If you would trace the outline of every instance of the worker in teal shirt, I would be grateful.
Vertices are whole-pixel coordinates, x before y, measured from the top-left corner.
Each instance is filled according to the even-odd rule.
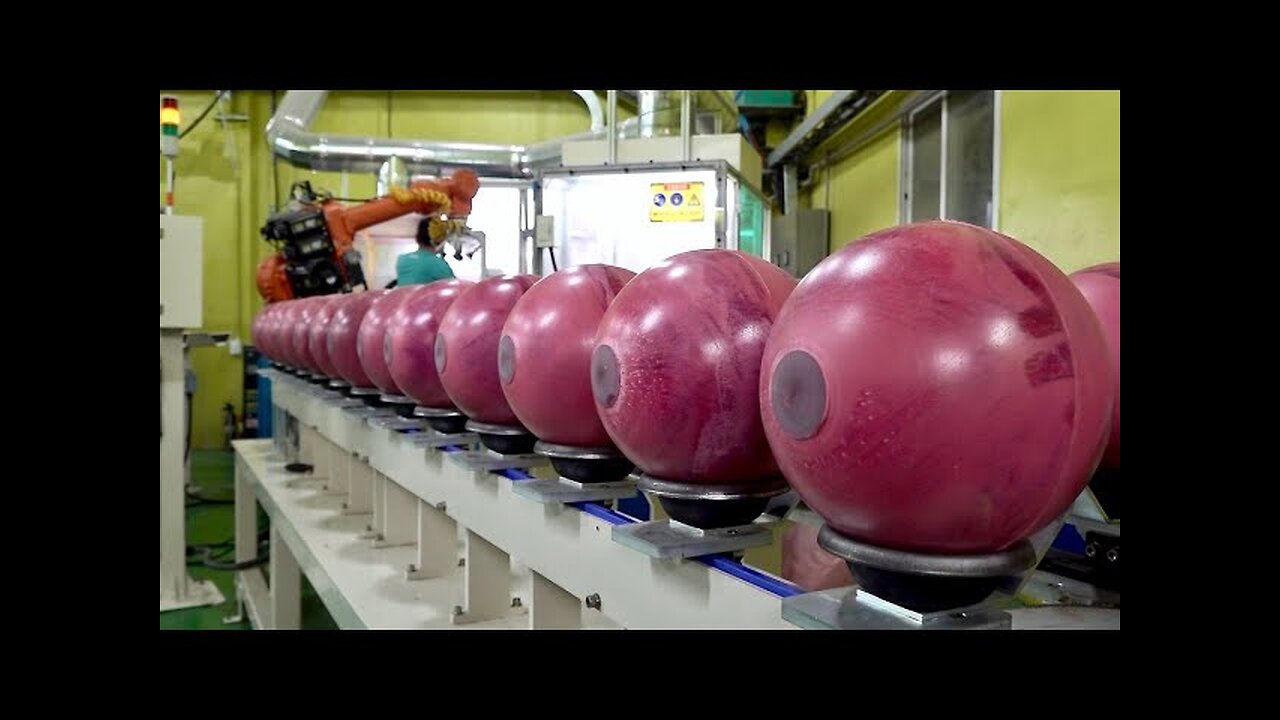
[[[396,266],[396,286],[402,286],[420,284],[425,284],[442,279],[455,278],[454,271],[438,253],[441,246],[431,239],[429,231],[430,218],[423,218],[419,224],[416,239],[420,249],[398,256]]]

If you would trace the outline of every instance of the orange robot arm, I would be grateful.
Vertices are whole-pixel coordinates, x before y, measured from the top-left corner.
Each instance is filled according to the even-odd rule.
[[[472,201],[479,189],[479,178],[473,170],[461,169],[444,181],[417,181],[407,189],[396,189],[390,195],[352,206],[346,206],[334,201],[325,202],[321,209],[338,258],[342,258],[353,246],[355,233],[363,229],[412,212],[430,215],[441,213],[462,218],[470,214]],[[277,253],[263,260],[258,269],[257,284],[260,293],[269,303],[292,298],[293,294],[285,268],[284,255]]]
[[[260,294],[268,303],[291,299],[293,298],[293,292],[289,282],[285,268],[285,259],[282,253],[277,252],[263,259],[258,267],[256,277],[256,284]]]
[[[412,184],[408,192],[396,193],[358,205],[344,207],[335,202],[327,203],[324,208],[325,218],[339,255],[353,245],[355,233],[360,230],[412,212],[428,215],[438,212],[459,216],[470,215],[472,201],[479,188],[479,180],[474,171],[462,168],[445,181],[419,181]],[[440,198],[430,197],[435,194],[443,194]]]

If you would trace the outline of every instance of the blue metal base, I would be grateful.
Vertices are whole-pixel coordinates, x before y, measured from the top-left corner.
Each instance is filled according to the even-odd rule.
[[[258,371],[257,375],[258,395],[257,399],[258,415],[258,421],[257,438],[273,438],[273,414],[270,410],[274,407],[272,401],[271,382],[261,370],[270,368],[271,364],[265,357],[259,355],[257,362]]]

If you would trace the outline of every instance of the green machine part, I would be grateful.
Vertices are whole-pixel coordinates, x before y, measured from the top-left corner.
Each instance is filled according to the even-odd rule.
[[[761,108],[774,107],[790,107],[797,104],[797,91],[791,90],[740,90],[735,93],[735,101],[739,107],[757,107]]]
[[[763,257],[764,212],[763,201],[752,191],[748,187],[740,186],[739,190],[738,247],[740,251],[759,257]]]

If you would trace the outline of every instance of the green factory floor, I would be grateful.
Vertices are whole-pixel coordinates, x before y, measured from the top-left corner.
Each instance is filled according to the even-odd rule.
[[[206,630],[211,629],[252,629],[248,621],[226,625],[222,620],[236,614],[234,572],[208,569],[195,560],[188,560],[188,573],[197,580],[213,580],[226,600],[222,605],[171,611],[160,614],[160,629]],[[192,452],[191,465],[192,482],[204,498],[230,500],[234,498],[233,455],[231,451],[197,451]],[[231,540],[234,536],[234,504],[201,504],[189,499],[186,514],[187,544],[211,544]],[[304,575],[302,581],[302,629],[335,629],[336,625]],[[267,529],[266,520],[259,510],[259,530]],[[218,559],[222,562],[230,562],[233,558],[228,554]]]

